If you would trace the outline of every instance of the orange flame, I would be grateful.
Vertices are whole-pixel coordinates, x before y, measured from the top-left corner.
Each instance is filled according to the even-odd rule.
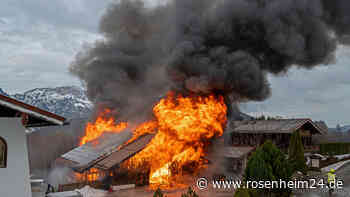
[[[111,112],[108,109],[101,113],[94,123],[87,123],[87,125],[85,129],[85,136],[81,139],[80,144],[81,145],[94,140],[98,138],[105,132],[118,133],[125,129],[126,128],[128,124],[125,122],[121,122],[118,124],[115,123],[115,119],[112,117],[106,118],[105,115]]]
[[[100,179],[100,177],[104,177],[106,175],[103,171],[99,171],[99,170],[95,168],[91,168],[90,170],[86,171],[85,172],[81,174],[82,173],[75,173],[75,179],[79,182],[84,182],[89,181],[87,182],[92,182],[96,181]]]
[[[223,134],[224,125],[226,124],[226,115],[227,109],[222,96],[216,98],[214,95],[206,96],[187,97],[177,96],[170,92],[167,98],[162,99],[153,109],[157,122],[151,122],[141,125],[134,133],[134,139],[143,134],[150,132],[149,128],[153,128],[158,127],[157,134],[147,146],[147,147],[123,164],[123,165],[130,169],[144,164],[145,160],[150,166],[150,171],[149,180],[151,188],[158,188],[156,187],[168,188],[177,187],[181,181],[181,176],[182,169],[188,165],[192,164],[192,170],[196,171],[205,167],[203,159],[205,155],[205,150],[209,139]]]
[[[145,134],[154,134],[156,133],[156,129],[158,125],[156,121],[151,121],[143,123],[136,128],[133,132],[133,137],[124,144],[128,144],[139,138],[141,136]]]

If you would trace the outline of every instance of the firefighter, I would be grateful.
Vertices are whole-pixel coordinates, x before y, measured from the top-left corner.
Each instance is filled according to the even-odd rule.
[[[335,182],[336,178],[335,171],[336,170],[332,169],[328,172],[328,182],[329,192],[329,196],[332,196],[332,194],[334,190]]]
[[[47,187],[46,194],[45,192],[46,195],[50,193],[54,193],[55,192],[54,187],[50,184],[48,184]]]
[[[104,189],[110,191],[113,180],[113,177],[109,175],[107,175],[107,176],[103,178],[102,182],[103,186]]]

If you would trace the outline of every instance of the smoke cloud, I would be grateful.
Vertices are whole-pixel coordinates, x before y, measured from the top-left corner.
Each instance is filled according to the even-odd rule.
[[[332,61],[337,45],[350,43],[350,1],[346,0],[189,0],[176,0],[154,7],[150,7],[138,0],[122,0],[111,4],[102,18],[100,24],[100,32],[104,35],[104,39],[96,42],[94,46],[87,47],[79,53],[70,68],[71,72],[86,83],[89,98],[100,106],[117,109],[123,119],[149,113],[153,103],[171,89],[186,94],[204,94],[213,93],[226,95],[236,100],[246,100],[261,101],[269,97],[271,92],[266,73],[281,74],[287,72],[290,67],[295,66],[311,69],[319,64],[326,64]]]

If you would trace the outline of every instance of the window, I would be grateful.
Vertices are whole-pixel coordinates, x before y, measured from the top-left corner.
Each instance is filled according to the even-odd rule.
[[[0,168],[6,168],[7,160],[7,146],[6,141],[2,138],[0,136]]]

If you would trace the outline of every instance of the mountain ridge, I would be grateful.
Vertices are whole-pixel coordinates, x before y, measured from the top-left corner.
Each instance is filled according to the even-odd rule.
[[[22,102],[26,103],[47,111],[51,112],[69,119],[83,117],[87,117],[90,113],[92,111],[93,105],[88,99],[85,91],[83,88],[75,86],[61,86],[63,87],[49,88],[37,88],[26,91],[23,93],[9,94],[0,88],[0,94],[11,97]]]
[[[0,94],[2,95],[9,96],[4,90],[0,88]]]

